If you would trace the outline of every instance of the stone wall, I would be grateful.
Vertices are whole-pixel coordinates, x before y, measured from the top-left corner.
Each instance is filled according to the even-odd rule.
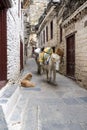
[[[76,36],[76,79],[79,81],[82,86],[82,84],[87,87],[87,24],[85,27],[85,22],[87,22],[87,15],[86,15],[76,23],[75,27],[77,31]]]
[[[53,40],[50,40],[50,45],[55,46],[56,48],[57,44],[57,27],[56,29],[57,25],[57,19],[55,15],[53,18]],[[49,32],[50,34],[50,31]]]
[[[39,45],[41,46],[48,47],[54,47],[52,46],[56,47],[57,45],[57,20],[55,8],[57,6],[53,5],[52,5],[48,11],[42,22],[39,24],[38,35],[39,40],[37,41],[39,41]],[[53,30],[52,28],[53,32],[53,38],[51,38],[51,21],[53,24]],[[46,27],[48,27],[48,40],[46,40],[47,35],[46,34]],[[45,30],[45,44],[44,42],[43,33]],[[47,7],[46,11],[48,9]]]
[[[13,80],[17,79],[18,75],[19,77],[20,69],[20,20],[18,14],[18,0],[15,0],[17,1],[13,3],[13,7],[9,9],[8,8],[7,15],[7,79],[9,80]]]
[[[57,44],[57,27],[56,29],[57,25],[57,23],[56,19],[57,21],[56,16],[52,17],[54,18],[50,18],[47,24],[48,24],[48,43],[47,41],[45,45],[48,46],[56,46]],[[51,21],[53,21],[53,39],[51,39],[50,34],[51,33],[50,26]],[[46,26],[45,25],[45,27],[46,27]]]
[[[39,45],[41,46],[50,47],[58,45],[57,44],[57,27],[56,29],[57,25],[57,21],[56,17],[52,17],[54,18],[49,18],[48,22],[46,23],[45,24],[40,33],[40,35],[39,40],[40,38],[39,43],[40,41]],[[53,37],[51,40],[50,32],[51,34],[50,29],[50,24],[52,20],[53,22]],[[47,38],[46,33],[46,25],[48,28],[48,41],[46,41],[46,36]],[[43,31],[45,31],[45,43],[44,45],[43,38]],[[42,41],[42,42],[41,43],[41,41]]]

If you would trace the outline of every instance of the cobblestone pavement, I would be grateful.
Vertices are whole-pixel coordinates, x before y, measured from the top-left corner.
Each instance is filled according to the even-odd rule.
[[[57,85],[55,86],[52,84],[47,83],[45,75],[38,75],[36,71],[37,71],[37,67],[34,60],[32,59],[27,61],[27,65],[26,65],[24,73],[31,72],[32,72],[33,76],[33,77],[32,81],[37,85],[33,88],[22,88],[21,90],[21,94],[26,98],[23,98],[27,100],[26,108],[25,106],[25,111],[23,115],[22,126],[21,130],[87,130],[87,90],[86,90],[82,88],[73,81],[70,79],[57,73]]]
[[[3,117],[4,126],[6,127],[0,127],[0,130],[87,130],[87,90],[84,90],[86,89],[80,87],[80,86],[70,79],[64,76],[57,73],[57,85],[50,84],[46,81],[46,77],[45,74],[39,75],[37,73],[37,66],[34,59],[32,58],[27,60],[27,63],[22,74],[23,77],[26,73],[32,72],[33,76],[32,81],[33,82],[37,85],[36,86],[32,88],[25,88],[21,87],[20,90],[20,95],[12,115],[8,121],[9,129],[6,126],[6,122]],[[0,118],[0,125],[2,122],[2,118]],[[1,112],[3,110],[1,109],[0,109]]]

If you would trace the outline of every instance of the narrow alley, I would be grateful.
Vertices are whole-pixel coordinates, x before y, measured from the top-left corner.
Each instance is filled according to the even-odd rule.
[[[57,85],[55,86],[51,84],[48,83],[44,74],[42,75],[38,75],[37,72],[37,66],[35,61],[34,58],[32,58],[27,60],[27,63],[24,70],[22,74],[22,76],[26,74],[27,73],[32,72],[33,77],[32,80],[36,85],[32,88],[25,88],[18,86],[19,88],[19,98],[18,98],[13,110],[12,111],[8,119],[7,118],[9,129],[10,130],[36,130],[34,129],[39,130],[87,130],[87,90],[84,89],[77,85],[75,82],[68,78],[57,73]]]
[[[0,130],[87,130],[87,0],[0,0]],[[30,73],[31,77],[29,77],[26,75]],[[45,72],[42,70],[45,69]],[[27,82],[27,85],[24,84]],[[53,70],[53,76],[52,72]]]

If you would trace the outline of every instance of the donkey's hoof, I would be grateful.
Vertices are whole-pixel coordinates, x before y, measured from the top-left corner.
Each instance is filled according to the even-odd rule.
[[[49,79],[51,82],[51,77]]]
[[[48,84],[50,81],[49,77],[47,80]]]
[[[57,82],[55,81],[52,82],[54,83],[52,84],[57,85]]]

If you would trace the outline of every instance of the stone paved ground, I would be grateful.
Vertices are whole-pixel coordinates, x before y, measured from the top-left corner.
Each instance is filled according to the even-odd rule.
[[[84,90],[86,89],[80,87],[80,86],[70,79],[57,73],[57,85],[49,84],[46,80],[46,78],[44,74],[42,75],[38,75],[37,72],[37,67],[35,62],[33,58],[29,59],[28,59],[22,75],[23,76],[27,73],[32,72],[33,76],[32,81],[37,85],[33,88],[25,88],[21,87],[20,89],[19,96],[18,100],[15,106],[12,114],[8,120],[7,120],[9,128],[6,127],[6,121],[5,120],[3,114],[2,109],[0,109],[0,114],[1,112],[3,117],[4,118],[0,118],[0,123],[4,123],[4,125],[2,125],[0,130],[82,130],[87,130],[87,90]],[[9,98],[8,97],[9,91],[7,92],[6,90],[7,96],[5,99]],[[3,129],[2,126],[5,126],[5,128]],[[16,88],[18,85],[15,84]],[[13,91],[11,92],[10,90],[11,94]]]
[[[87,130],[87,90],[84,89],[80,87],[80,86],[70,79],[57,73],[57,85],[55,86],[46,82],[46,78],[44,74],[43,75],[39,75],[36,73],[37,67],[36,69],[36,65],[33,59],[27,61],[27,64],[25,68],[24,74],[28,72],[32,72],[33,76],[33,77],[32,81],[36,83],[36,86],[33,88],[21,88],[21,94],[27,102],[24,113],[23,114],[22,121],[22,125],[21,130]]]
[[[3,111],[1,105],[0,108],[0,130],[8,130],[7,124],[5,119]]]

